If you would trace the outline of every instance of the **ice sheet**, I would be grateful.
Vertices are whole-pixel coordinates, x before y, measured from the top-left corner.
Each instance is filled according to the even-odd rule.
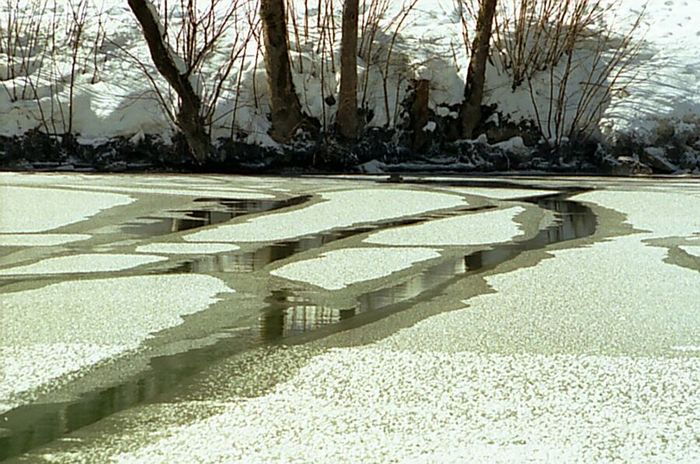
[[[341,249],[323,253],[320,257],[291,263],[274,270],[270,274],[291,280],[305,282],[329,290],[337,290],[345,288],[350,285],[387,276],[395,272],[410,268],[413,264],[435,258],[440,256],[439,250],[424,248],[352,248],[350,249]]]
[[[328,192],[320,195],[325,201],[288,212],[262,216],[243,223],[219,226],[184,236],[186,241],[243,242],[255,242],[278,241],[311,234],[335,228],[347,227],[356,224],[385,220],[424,213],[430,211],[467,205],[462,196],[443,193],[423,192],[406,189],[357,189],[359,190]]]
[[[84,220],[104,210],[114,207],[129,204],[136,200],[126,195],[109,193],[91,192],[46,188],[15,187],[0,185],[0,199],[2,203],[0,210],[0,233],[44,232]]]
[[[0,275],[26,275],[59,274],[90,273],[120,271],[134,268],[139,266],[158,262],[167,261],[167,258],[152,255],[100,254],[92,253],[50,258],[28,265],[0,269]]]
[[[514,207],[506,209],[494,211],[471,213],[459,216],[431,221],[411,226],[400,227],[381,231],[371,235],[364,241],[368,243],[401,246],[438,246],[479,245],[511,241],[522,233],[520,226],[513,218],[526,210],[521,207]]]

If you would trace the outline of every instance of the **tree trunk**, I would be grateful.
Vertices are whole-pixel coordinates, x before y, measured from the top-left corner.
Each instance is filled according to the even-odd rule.
[[[430,81],[422,79],[415,82],[414,96],[414,100],[411,107],[411,129],[413,133],[412,144],[413,150],[418,153],[425,152],[429,147],[430,138],[425,129],[430,120],[429,99],[430,101]]]
[[[476,34],[472,44],[470,61],[465,89],[465,100],[461,110],[462,136],[466,138],[472,138],[475,130],[481,120],[481,106],[484,90],[486,65],[489,54],[492,31],[497,4],[497,0],[481,0],[477,22]]]
[[[306,120],[301,110],[301,105],[294,86],[291,70],[286,22],[286,13],[284,0],[261,0],[260,11],[263,27],[265,63],[270,96],[272,127],[270,134],[273,139],[283,143],[289,141],[296,131]]]
[[[170,47],[163,33],[163,29],[159,21],[156,10],[150,0],[128,0],[128,4],[142,27],[143,35],[147,42],[152,59],[159,73],[163,76],[176,92],[180,100],[176,123],[185,138],[192,156],[200,163],[206,160],[210,151],[210,136],[207,131],[201,113],[202,104],[200,96],[196,92],[189,79],[190,74],[183,62]]]
[[[345,0],[342,24],[341,59],[341,70],[338,112],[336,118],[336,126],[341,137],[350,140],[356,139],[359,131],[359,126],[357,106],[357,57],[358,35],[358,22],[359,0]]]

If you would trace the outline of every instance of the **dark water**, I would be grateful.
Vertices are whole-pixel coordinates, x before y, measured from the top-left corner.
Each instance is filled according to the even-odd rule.
[[[352,307],[336,308],[317,304],[307,295],[299,295],[287,289],[269,294],[257,327],[226,335],[226,328],[222,328],[222,338],[212,345],[178,354],[151,359],[149,368],[120,384],[86,394],[71,402],[20,407],[0,417],[0,426],[10,432],[0,436],[0,460],[16,456],[124,409],[155,400],[178,384],[216,361],[255,347],[287,341],[292,342],[301,336],[323,335],[346,328],[348,322],[360,325],[399,311],[418,301],[428,301],[440,294],[441,290],[468,274],[487,270],[513,258],[525,251],[543,248],[547,245],[590,236],[596,231],[596,217],[588,207],[567,200],[564,195],[531,201],[556,213],[557,223],[542,230],[533,239],[517,243],[496,245],[491,249],[456,258],[447,258],[422,272],[395,285],[361,295]],[[263,247],[250,253],[229,253],[181,263],[170,272],[252,272],[280,259],[338,240],[362,233],[464,213],[466,209],[439,214],[434,214],[319,234]],[[267,211],[283,207],[270,203],[247,206]],[[239,202],[228,214],[247,214]],[[201,222],[224,220],[223,216],[211,215]],[[142,229],[143,233],[160,233],[161,228]]]

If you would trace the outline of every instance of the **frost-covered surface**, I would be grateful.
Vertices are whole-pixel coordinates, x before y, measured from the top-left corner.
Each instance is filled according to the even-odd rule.
[[[418,246],[422,245],[437,246],[480,245],[511,241],[522,233],[520,226],[514,219],[519,214],[525,211],[521,206],[500,210],[474,213],[448,218],[430,221],[420,224],[380,231],[369,236],[364,242],[375,244],[402,246]]]
[[[21,247],[36,246],[53,246],[71,243],[84,240],[90,239],[91,235],[81,234],[0,234],[0,247],[5,246]]]
[[[22,398],[19,394],[30,391],[43,386],[52,380],[62,378],[66,381],[73,373],[76,377],[81,369],[91,366],[124,352],[129,347],[117,345],[107,345],[96,343],[38,343],[20,347],[14,346],[0,346],[0,414],[27,403],[27,398]]]
[[[235,251],[241,248],[235,245],[219,243],[154,243],[146,245],[138,246],[135,252],[142,253],[173,254],[214,254]]]
[[[236,396],[239,378],[215,367],[194,397],[214,392],[218,403],[194,402],[153,404],[127,411],[53,445],[51,455],[38,450],[28,458],[38,462],[205,463],[246,462],[695,462],[700,460],[697,441],[700,405],[699,325],[700,273],[668,262],[669,248],[651,245],[650,238],[682,237],[684,248],[697,238],[695,192],[680,186],[652,192],[658,181],[604,182],[576,179],[575,183],[609,188],[573,198],[624,213],[636,228],[651,231],[585,243],[570,242],[545,250],[533,250],[484,275],[489,291],[464,301],[473,281],[461,280],[441,290],[439,296],[375,323],[327,337],[315,344],[271,349],[282,361],[251,366],[250,383],[267,385],[266,370],[284,373],[282,382],[256,396]],[[215,278],[201,283],[205,290],[186,287],[207,277],[189,275],[72,282],[2,296],[0,316],[11,324],[1,326],[0,346],[28,346],[51,343],[134,347],[160,323],[178,325],[180,314],[201,307],[227,288]],[[515,208],[464,215],[480,221],[492,213],[497,218],[480,232],[493,237],[501,227],[513,234],[521,233],[513,219],[523,208]],[[285,212],[270,212],[245,225],[268,217],[310,223],[309,231],[328,224],[315,217],[322,203]],[[323,263],[331,254],[294,264],[317,269],[319,282],[345,267],[342,262]],[[357,187],[351,194],[385,214],[395,214],[398,206]],[[345,224],[357,214],[348,202],[333,219]],[[405,315],[421,322],[397,331],[393,325]],[[420,320],[427,305],[446,312]],[[616,221],[620,216],[601,213],[599,227]],[[437,197],[464,206],[462,199]],[[367,260],[371,273],[379,260]],[[345,190],[323,195],[341,195],[352,196]],[[249,233],[265,230],[264,221]],[[432,230],[441,241],[444,231]],[[39,366],[26,369],[41,375]],[[133,316],[148,313],[148,321]]]
[[[591,202],[601,206],[621,212],[627,215],[627,222],[638,229],[651,232],[655,237],[674,236],[689,236],[700,233],[700,198],[686,194],[666,192],[634,191],[618,191],[601,190],[579,195],[573,198],[578,201]]]
[[[481,461],[496,462],[693,462],[700,459],[697,436],[700,378],[700,360],[677,347],[698,346],[700,273],[662,262],[667,250],[643,245],[644,235],[632,235],[584,248],[552,252],[555,256],[534,266],[486,278],[496,292],[467,300],[464,309],[437,315],[366,347],[336,349],[313,358],[293,377],[263,396],[219,405],[224,411],[183,426],[155,430],[145,441],[138,440],[112,458],[121,463],[170,462],[191,458],[204,463],[313,461],[318,462],[371,462],[378,461],[449,462]],[[100,457],[106,450],[86,451]]]
[[[668,253],[665,248],[651,247],[642,242],[648,234],[618,238],[586,248],[551,252],[555,258],[542,261],[536,267],[488,277],[487,282],[497,292],[467,300],[465,310],[446,313],[429,319],[386,340],[387,346],[446,351],[469,351],[510,353],[525,352],[546,354],[571,353],[630,355],[665,355],[673,346],[698,344],[700,319],[697,303],[700,297],[700,272],[662,262]]]
[[[680,246],[680,249],[691,255],[695,256],[699,258],[700,258],[700,246]]]
[[[136,200],[126,195],[47,188],[16,187],[0,185],[0,197],[2,204],[0,211],[0,233],[43,232],[84,220],[102,211],[114,207],[129,204]]]
[[[14,397],[29,389],[44,385],[56,378],[137,347],[153,333],[180,324],[183,316],[203,311],[216,301],[218,294],[234,291],[212,276],[196,275],[173,275],[143,276],[63,282],[38,289],[3,294],[0,309],[0,351],[4,376],[0,380],[0,403],[15,403]],[[22,372],[22,380],[9,374]],[[53,354],[45,356],[37,356],[50,350]]]
[[[505,200],[521,199],[549,195],[553,195],[559,192],[552,190],[524,189],[500,188],[472,187],[467,188],[449,188],[450,191],[458,192],[463,194],[470,195],[480,196],[494,199]]]
[[[402,189],[358,189],[360,190],[328,192],[321,194],[322,202],[292,211],[259,217],[243,223],[219,226],[185,236],[184,240],[196,242],[254,242],[277,241],[302,236],[335,228],[346,227],[357,224],[419,214],[430,211],[468,205],[462,196],[449,194]]]
[[[167,258],[158,256],[115,254],[90,254],[73,255],[46,259],[29,265],[0,269],[0,275],[26,275],[59,274],[90,273],[121,271],[152,263],[167,261]]]
[[[156,183],[156,186],[150,187],[142,185],[102,186],[98,186],[92,185],[88,187],[91,190],[111,192],[136,193],[187,196],[218,198],[226,198],[246,200],[253,200],[274,199],[274,195],[259,192],[239,190],[218,190],[212,189],[190,188],[184,186],[177,188],[167,188],[159,187]],[[73,185],[66,185],[66,187],[76,187]]]
[[[685,421],[700,405],[698,397],[688,386],[700,383],[698,358],[662,360],[620,357],[516,355],[393,351],[371,347],[337,350],[316,358],[291,381],[263,397],[217,407],[225,411],[193,424],[169,430],[155,430],[139,447],[111,457],[119,464],[185,462],[215,463],[238,462],[405,462],[428,463],[492,462],[496,463],[573,462],[693,462],[700,459],[695,427]],[[53,456],[53,462],[68,462],[77,455]],[[91,457],[97,462],[102,456],[99,450]],[[77,456],[91,459],[90,453]]]
[[[292,280],[304,282],[329,290],[339,290],[356,283],[385,277],[395,272],[407,269],[416,263],[440,257],[439,250],[424,248],[350,248],[331,251],[323,254],[317,258],[295,262],[281,267],[271,272],[272,275]]]

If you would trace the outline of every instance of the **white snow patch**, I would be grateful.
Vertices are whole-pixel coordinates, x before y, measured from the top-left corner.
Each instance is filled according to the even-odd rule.
[[[358,224],[420,214],[430,211],[463,206],[467,204],[463,197],[449,194],[401,189],[358,189],[360,190],[328,192],[321,194],[322,202],[296,210],[259,217],[243,223],[219,226],[183,237],[188,241],[224,242],[228,241],[251,242],[278,241],[302,236],[335,228],[346,227]]]
[[[353,284],[388,276],[395,272],[410,268],[415,263],[440,257],[439,250],[424,248],[353,248],[330,251],[317,258],[292,263],[281,267],[271,272],[273,275],[291,280],[305,282],[329,290],[337,290],[345,288]]]
[[[169,188],[142,186],[123,185],[113,186],[83,185],[81,188],[97,191],[151,194],[169,195],[199,197],[227,198],[232,199],[252,200],[275,199],[274,195],[258,192],[236,190],[220,189],[201,189],[193,187],[190,188],[186,187]],[[65,185],[65,187],[75,187],[70,185]]]
[[[365,241],[366,243],[401,246],[453,246],[481,245],[511,241],[523,232],[514,218],[525,210],[521,206],[500,210],[467,214],[459,216],[430,221],[420,224],[395,228],[381,231],[370,235]]]
[[[632,235],[598,243],[586,248],[552,251],[553,259],[547,259],[532,267],[487,277],[487,283],[495,292],[467,300],[465,309],[446,313],[424,320],[411,328],[402,330],[383,343],[396,347],[448,351],[482,351],[512,353],[561,353],[578,354],[653,355],[667,352],[669,346],[696,345],[700,316],[697,305],[700,300],[700,273],[664,262],[668,251],[664,248],[647,246],[642,241],[649,235]]]
[[[19,397],[20,393],[30,391],[42,386],[53,380],[61,378],[73,373],[77,374],[81,369],[98,363],[103,360],[111,358],[126,350],[126,347],[118,345],[105,345],[94,343],[69,343],[33,344],[21,347],[13,346],[0,346],[0,415],[25,403],[27,399]]]
[[[559,193],[559,192],[552,190],[523,189],[503,188],[469,187],[467,188],[451,188],[448,190],[467,195],[472,195],[502,200],[508,200],[529,198],[548,195],[553,195]]]
[[[700,246],[680,246],[680,249],[687,253],[696,257],[700,258]]]
[[[29,265],[0,269],[0,275],[27,275],[60,274],[88,273],[120,271],[137,267],[142,265],[165,261],[168,258],[158,256],[115,254],[96,254],[82,254],[45,259]]]
[[[120,464],[188,462],[211,463],[240,462],[378,462],[453,463],[476,462],[511,463],[554,462],[646,462],[651,455],[657,462],[694,462],[700,459],[695,429],[687,425],[700,406],[696,388],[700,383],[700,359],[640,359],[621,357],[513,355],[392,351],[371,347],[333,350],[310,361],[295,377],[262,397],[217,406],[222,412],[186,425],[155,430],[114,457]]]
[[[700,353],[700,345],[689,345],[687,346],[675,346],[671,348],[672,350],[687,353]]]
[[[126,195],[45,188],[13,187],[0,185],[0,197],[2,204],[0,211],[0,233],[43,232],[84,220],[102,211],[110,208],[130,204],[136,200]]]
[[[8,397],[46,383],[57,377],[136,348],[153,333],[181,324],[183,316],[203,311],[217,301],[217,294],[234,292],[223,281],[209,276],[191,274],[142,276],[64,282],[37,289],[3,294],[0,309],[1,326],[0,351],[4,375],[0,380],[0,402],[7,402]],[[20,371],[22,376],[9,375]]]
[[[0,247],[25,247],[48,246],[55,246],[90,239],[91,235],[81,234],[36,234],[32,235],[24,234],[0,234]]]
[[[152,243],[154,244],[143,245],[136,248],[136,252],[141,253],[176,254],[213,254],[236,251],[241,248],[233,244],[213,243]]]
[[[695,197],[681,193],[634,191],[615,191],[601,190],[578,195],[574,199],[578,201],[590,202],[606,208],[613,209],[627,215],[627,222],[636,228],[650,231],[655,237],[674,236],[690,236],[700,232],[700,198]]]

